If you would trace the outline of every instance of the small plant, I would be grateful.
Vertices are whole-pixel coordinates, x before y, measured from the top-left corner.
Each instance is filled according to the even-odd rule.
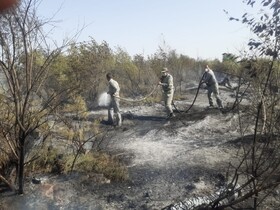
[[[104,176],[112,180],[116,181],[120,181],[127,180],[128,178],[128,173],[126,168],[116,157],[108,155],[108,154],[97,152],[99,153],[88,152],[90,153],[85,154],[81,154],[77,159],[75,164],[74,171],[83,172],[93,172],[100,173],[104,174]],[[65,164],[65,173],[67,173],[71,172],[72,164],[74,160],[74,155],[72,155],[67,157],[67,161]]]
[[[36,148],[32,149],[35,151],[36,150],[37,156],[36,157],[36,153],[34,156],[34,160],[31,160],[30,163],[27,164],[26,169],[26,173],[34,173],[32,172],[41,173],[51,173],[55,172],[60,173],[63,171],[63,163],[62,166],[59,160],[62,159],[62,155],[57,152],[59,151],[51,146],[48,147],[44,147],[38,150],[37,151]]]
[[[128,173],[126,168],[116,157],[103,153],[98,152],[98,153],[89,152],[85,154],[80,154],[76,160],[76,164],[74,166],[74,171],[85,173],[90,173],[92,172],[102,174],[107,178],[111,180],[118,181],[128,180]],[[29,162],[26,167],[26,173],[30,174],[35,172],[38,173],[63,173],[67,174],[72,172],[72,165],[76,155],[63,155],[56,149],[52,147],[43,147],[40,151],[36,151],[40,156]]]

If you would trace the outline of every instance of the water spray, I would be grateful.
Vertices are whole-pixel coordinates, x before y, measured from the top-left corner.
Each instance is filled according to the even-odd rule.
[[[101,107],[108,107],[111,101],[111,99],[110,94],[109,96],[106,92],[102,92],[104,93],[101,93],[98,99],[98,106]]]

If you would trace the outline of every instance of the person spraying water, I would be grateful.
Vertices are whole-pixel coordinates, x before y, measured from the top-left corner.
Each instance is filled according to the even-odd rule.
[[[211,70],[207,64],[206,66],[204,76],[204,77],[201,83],[205,83],[207,87],[207,94],[210,108],[214,107],[212,95],[212,92],[214,96],[215,96],[218,107],[218,108],[223,109],[223,107],[222,100],[220,99],[218,83],[214,73],[212,69]]]
[[[116,124],[117,126],[121,126],[122,122],[122,118],[120,113],[119,100],[120,102],[119,96],[120,88],[118,82],[115,80],[113,78],[111,73],[107,73],[106,76],[107,79],[109,83],[108,88],[109,89],[107,93],[110,97],[110,102],[108,106],[108,123],[114,125],[114,114],[116,114],[116,120],[117,120]]]
[[[101,107],[108,107],[111,101],[111,99],[110,95],[107,94],[107,92],[102,92],[104,93],[101,93],[98,99],[98,106]]]
[[[162,87],[163,97],[164,102],[167,114],[167,118],[171,118],[175,116],[174,115],[172,108],[172,104],[174,92],[173,78],[166,67],[164,67],[161,72],[162,74],[162,75],[158,84],[159,85]]]

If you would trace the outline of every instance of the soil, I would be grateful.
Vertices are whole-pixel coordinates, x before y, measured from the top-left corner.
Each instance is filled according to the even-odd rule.
[[[47,175],[38,177],[40,181],[37,185],[32,178],[28,178],[25,184],[26,192],[23,196],[14,196],[4,195],[1,209],[48,209],[90,209],[95,210],[150,209],[162,209],[168,206],[195,196],[204,196],[209,195],[220,189],[226,182],[225,174],[227,170],[229,162],[232,161],[238,149],[234,140],[240,137],[238,130],[238,118],[236,114],[216,109],[207,109],[208,103],[205,90],[201,90],[192,108],[187,113],[183,113],[193,102],[195,92],[188,92],[185,100],[175,101],[175,118],[166,119],[163,104],[137,105],[122,107],[123,124],[120,128],[104,124],[103,128],[108,130],[106,138],[99,144],[100,149],[118,156],[128,167],[129,180],[121,182],[113,182],[101,175],[79,174],[52,176]],[[227,89],[221,89],[221,97],[227,108],[233,101],[232,92]],[[91,111],[91,118],[102,116],[106,120],[106,110]]]

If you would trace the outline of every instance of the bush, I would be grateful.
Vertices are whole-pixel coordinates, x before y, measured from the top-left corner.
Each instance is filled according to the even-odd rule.
[[[126,168],[116,157],[108,155],[108,154],[98,152],[98,153],[89,152],[89,153],[79,155],[75,165],[74,168],[75,171],[84,172],[91,172],[102,173],[107,178],[116,181],[120,181],[127,180],[128,176],[128,173]],[[67,162],[65,165],[65,172],[68,173],[71,171],[72,164],[74,160],[74,155],[67,157]]]
[[[74,166],[74,171],[88,173],[92,172],[104,174],[105,177],[111,180],[116,181],[120,181],[127,180],[128,174],[126,167],[115,157],[107,154],[98,152],[98,153],[89,152],[85,154],[80,154],[77,159]],[[51,147],[45,147],[38,151],[37,151],[40,155],[32,161],[26,166],[26,173],[30,174],[34,172],[39,173],[71,173],[71,170],[75,155],[64,155],[60,153],[55,149]]]

